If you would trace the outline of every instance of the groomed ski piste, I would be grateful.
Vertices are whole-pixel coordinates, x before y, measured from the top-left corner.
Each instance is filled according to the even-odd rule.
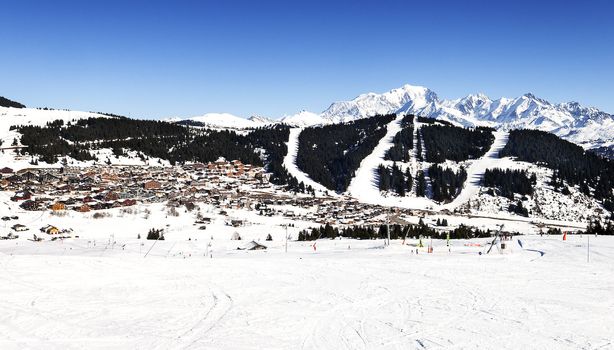
[[[506,168],[499,155],[500,151],[504,148],[507,143],[509,136],[509,131],[497,131],[493,133],[495,138],[488,152],[486,153],[480,158],[472,162],[466,170],[467,172],[467,179],[460,193],[454,200],[449,203],[445,204],[440,207],[442,209],[447,209],[451,210],[466,202],[479,191],[481,182],[487,169],[500,168]]]
[[[119,231],[114,240],[85,238],[50,242],[0,241],[0,349],[88,349],[111,348],[152,349],[462,349],[608,349],[614,347],[614,298],[614,237],[568,236],[565,242],[561,236],[519,236],[508,242],[507,254],[495,250],[486,256],[489,239],[453,240],[450,249],[442,239],[433,241],[434,253],[427,254],[425,248],[417,248],[418,240],[395,240],[386,248],[381,240],[318,240],[315,252],[311,242],[291,242],[284,254],[284,241],[276,236],[265,251],[239,251],[234,247],[246,244],[220,239],[177,240],[170,233],[166,241],[136,240]],[[586,260],[590,238],[590,256]]]
[[[315,190],[325,193],[327,192],[331,195],[335,195],[334,192],[329,190],[322,185],[314,181],[305,173],[298,168],[296,161],[299,145],[299,136],[303,128],[291,128],[289,132],[289,139],[287,143],[288,152],[284,158],[283,164],[290,174],[296,178],[299,182],[303,182],[307,186],[311,186]]]
[[[404,116],[403,114],[398,114],[396,118],[387,125],[387,132],[370,154],[362,160],[358,169],[348,188],[348,193],[353,197],[364,203],[420,209],[429,208],[436,206],[435,202],[423,197],[403,197],[383,196],[379,189],[378,178],[377,180],[376,171],[379,165],[387,162],[384,159],[386,152],[393,146],[393,138],[401,129],[400,123]]]

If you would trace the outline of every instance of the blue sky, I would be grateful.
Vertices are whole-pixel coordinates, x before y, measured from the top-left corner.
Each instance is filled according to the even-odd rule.
[[[408,83],[430,87],[443,98],[456,98],[480,91],[492,97],[514,97],[530,91],[555,103],[573,100],[614,113],[614,3],[607,1],[291,1],[58,1],[1,0],[2,20],[0,24],[0,94],[34,107],[42,106],[110,112],[144,118],[199,115],[208,112],[228,112],[246,117],[254,114],[278,117],[305,109],[320,112],[333,101],[350,99],[363,92],[382,92]]]

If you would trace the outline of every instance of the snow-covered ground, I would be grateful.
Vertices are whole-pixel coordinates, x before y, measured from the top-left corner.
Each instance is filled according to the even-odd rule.
[[[299,142],[298,138],[303,128],[291,128],[289,132],[289,139],[287,143],[288,152],[284,158],[283,163],[284,166],[292,176],[294,176],[299,182],[303,182],[306,186],[310,186],[317,191],[325,192],[329,192],[329,194],[334,195],[334,191],[327,190],[327,188],[311,179],[308,175],[299,169],[296,163],[296,159],[298,151],[299,146]]]
[[[454,348],[519,349],[606,349],[614,346],[614,298],[614,239],[610,237],[590,237],[591,257],[587,264],[587,237],[571,236],[564,242],[560,236],[519,236],[509,243],[509,254],[478,255],[487,247],[465,246],[466,241],[453,241],[450,253],[443,241],[434,241],[434,254],[410,253],[417,248],[394,241],[389,248],[382,248],[382,241],[318,240],[316,252],[309,243],[291,242],[288,254],[284,253],[282,240],[273,241],[267,251],[215,250],[212,258],[204,256],[208,241],[158,241],[146,259],[143,253],[153,245],[152,241],[120,240],[113,246],[101,241],[95,246],[83,238],[60,242],[0,241],[0,349],[91,349],[114,348],[154,349],[429,349]],[[473,240],[474,244],[484,244],[486,240]]]
[[[406,208],[432,208],[437,205],[427,198],[421,197],[407,197],[385,196],[380,192],[379,187],[376,170],[380,164],[390,164],[384,158],[386,153],[393,145],[393,138],[401,129],[400,123],[405,115],[399,114],[394,120],[387,125],[387,132],[374,149],[368,156],[363,159],[358,170],[356,171],[355,176],[348,187],[348,193],[355,198],[362,202],[366,203],[401,207]],[[405,167],[399,163],[403,169]]]
[[[10,147],[15,139],[21,136],[14,130],[9,130],[11,126],[43,126],[49,123],[57,120],[61,120],[65,123],[76,121],[80,119],[93,118],[108,118],[108,116],[92,112],[88,112],[65,110],[47,110],[31,108],[22,108],[0,107],[0,141],[2,141],[2,147]]]
[[[369,155],[363,159],[353,179],[348,187],[348,193],[360,200],[375,198],[380,196],[380,192],[376,173],[377,169],[382,162],[386,153],[393,145],[393,138],[401,129],[400,123],[405,115],[398,114],[395,119],[388,124],[386,133]]]
[[[495,137],[490,149],[480,158],[472,162],[466,170],[467,172],[467,179],[465,182],[460,194],[451,202],[442,206],[443,209],[453,209],[466,202],[479,191],[482,180],[487,169],[501,168],[500,163],[499,153],[505,146],[509,137],[509,132],[505,131],[499,131],[492,133]]]

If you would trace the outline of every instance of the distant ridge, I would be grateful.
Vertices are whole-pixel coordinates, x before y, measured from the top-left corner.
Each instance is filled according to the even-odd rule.
[[[6,98],[2,96],[0,96],[0,106],[3,107],[21,108],[25,108],[26,106],[20,103]]]

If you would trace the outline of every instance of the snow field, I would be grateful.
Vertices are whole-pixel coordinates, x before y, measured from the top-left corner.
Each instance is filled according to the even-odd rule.
[[[144,258],[133,249],[107,249],[100,255],[88,254],[83,240],[37,243],[26,241],[0,243],[0,294],[0,347],[4,349],[39,348],[51,349],[110,348],[162,349],[173,348],[200,349],[298,349],[408,349],[465,348],[505,349],[532,348],[564,349],[612,347],[614,273],[611,268],[614,254],[614,240],[610,237],[591,237],[591,263],[586,263],[586,237],[570,236],[565,242],[559,237],[522,236],[509,243],[512,251],[508,254],[477,255],[486,247],[465,247],[466,241],[452,241],[452,253],[448,252],[444,241],[434,241],[434,254],[411,254],[412,247],[395,240],[389,248],[381,248],[382,241],[318,240],[316,253],[307,242],[292,242],[286,255],[281,246],[264,251],[219,251],[211,259],[200,255],[186,256],[162,253],[177,251],[177,241],[159,241],[156,246],[158,253]],[[193,242],[202,253],[206,243]],[[522,240],[524,251],[516,242]],[[487,240],[471,240],[483,244]]]

